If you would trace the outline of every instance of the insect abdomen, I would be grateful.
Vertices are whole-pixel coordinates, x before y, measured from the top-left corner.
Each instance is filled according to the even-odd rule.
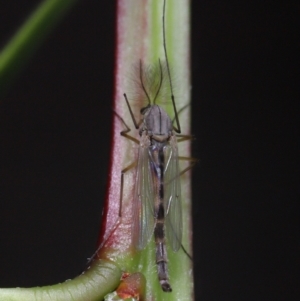
[[[160,170],[157,183],[158,187],[158,203],[156,209],[156,222],[154,230],[154,234],[156,246],[156,261],[159,281],[163,291],[167,292],[171,292],[172,290],[171,286],[169,282],[167,263],[167,255],[165,241],[165,210],[163,201],[164,199],[164,181],[163,177],[164,163],[164,159],[163,148],[160,148],[158,152],[158,164]]]

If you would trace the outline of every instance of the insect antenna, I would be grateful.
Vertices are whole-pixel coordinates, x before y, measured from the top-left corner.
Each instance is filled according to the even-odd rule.
[[[153,102],[155,105],[155,102],[161,88],[163,79],[163,73],[160,58],[159,60],[160,76],[160,81],[159,86],[158,88],[155,96]]]
[[[146,89],[144,85],[143,78],[142,62],[140,59],[140,80],[142,88],[147,98],[149,103],[148,106],[152,105],[151,104],[151,101]]]
[[[180,125],[177,111],[175,103],[175,98],[174,98],[172,82],[171,77],[169,64],[167,52],[166,42],[165,23],[165,18],[166,4],[166,0],[164,0],[163,7],[163,14],[162,18],[163,26],[163,45],[165,54],[167,70],[169,79],[171,93],[171,97],[174,110],[175,114],[175,118],[177,126],[177,128],[174,127],[174,129],[177,133],[181,133],[181,129]]]

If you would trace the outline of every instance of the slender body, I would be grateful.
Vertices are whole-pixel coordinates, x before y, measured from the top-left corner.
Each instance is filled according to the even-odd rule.
[[[165,9],[166,1],[164,0],[162,20],[163,24],[163,43],[165,58],[164,64],[159,58],[157,65],[153,65],[144,70],[141,60],[139,67],[139,81],[140,97],[145,99],[148,104],[140,110],[143,119],[137,122],[132,111],[126,93],[124,96],[136,129],[139,129],[140,141],[127,134],[131,129],[124,123],[127,129],[121,132],[122,135],[139,144],[135,189],[133,201],[133,213],[132,238],[134,246],[139,250],[144,249],[154,234],[156,249],[156,261],[159,281],[163,291],[172,292],[168,274],[166,243],[170,245],[174,252],[178,251],[181,246],[182,232],[182,220],[180,186],[180,177],[176,133],[181,133],[173,92],[170,71],[167,54],[165,34]],[[175,116],[176,128],[164,109],[156,103],[160,99],[168,99],[172,101]],[[122,199],[123,174],[134,165],[132,164],[122,170],[121,183],[121,197]]]
[[[182,223],[181,218],[180,185],[178,174],[178,159],[176,138],[170,118],[164,110],[159,105],[152,105],[147,107],[143,111],[144,116],[142,126],[140,131],[141,139],[139,153],[138,168],[134,201],[134,222],[133,237],[135,245],[140,249],[145,247],[154,232],[154,236],[156,245],[156,261],[159,281],[161,286],[164,291],[168,292],[172,291],[169,281],[167,263],[166,238],[166,232],[174,251],[179,249],[181,242]]]

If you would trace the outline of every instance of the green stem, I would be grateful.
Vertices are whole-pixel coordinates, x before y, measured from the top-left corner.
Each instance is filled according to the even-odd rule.
[[[71,280],[61,283],[55,285],[29,288],[0,288],[0,301],[52,301],[54,300],[59,301],[78,301],[87,300],[92,301],[103,300],[104,296],[114,290],[120,282],[121,275],[121,271],[116,264],[109,261],[102,260],[98,260],[83,274]]]
[[[137,159],[137,145],[120,135],[120,131],[124,129],[119,119],[115,118],[113,142],[113,159],[111,173],[112,178],[108,194],[116,202],[108,205],[107,215],[111,218],[106,227],[106,237],[111,237],[106,252],[108,257],[117,262],[123,270],[130,273],[142,272],[146,279],[146,300],[174,301],[181,300],[189,301],[193,299],[193,286],[192,263],[182,249],[174,253],[167,243],[167,247],[170,282],[173,289],[171,293],[163,292],[159,284],[155,260],[155,246],[153,237],[145,249],[139,252],[133,251],[131,243],[132,205],[134,193],[135,174],[134,169],[129,169],[124,176],[124,183],[122,193],[122,216],[117,227],[113,226],[118,219],[120,194],[120,182],[121,170]],[[134,114],[139,121],[140,117],[140,109],[147,104],[143,93],[138,94],[135,89],[135,84],[139,83],[139,69],[136,68],[141,60],[145,69],[149,66],[157,65],[159,60],[164,61],[163,34],[162,26],[163,0],[142,1],[138,0],[119,0],[118,4],[116,84],[115,110],[123,119],[127,125],[132,126],[131,117],[122,93],[126,93]],[[188,104],[190,103],[189,26],[189,0],[167,0],[166,19],[166,39],[175,97],[177,110],[186,107],[181,113],[179,117],[183,134],[189,134],[190,120],[190,113]],[[181,176],[181,194],[183,218],[183,236],[182,243],[191,255],[192,244],[191,237],[191,211],[190,174],[186,173]],[[156,102],[161,104],[172,119],[174,115],[174,111],[169,92],[168,100],[160,99]],[[179,155],[189,157],[190,149],[189,142],[184,142],[179,145]],[[133,129],[129,134],[139,140],[139,132]]]
[[[14,76],[18,73],[50,31],[62,17],[78,0],[45,0],[40,4],[18,31],[11,39],[0,53],[0,94],[2,94],[5,87],[10,83]]]

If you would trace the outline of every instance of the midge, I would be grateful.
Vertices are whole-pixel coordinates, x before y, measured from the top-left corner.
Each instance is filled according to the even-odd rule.
[[[190,139],[189,135],[179,135],[181,131],[173,90],[167,54],[165,32],[165,11],[166,1],[164,0],[162,20],[163,24],[163,44],[165,56],[165,64],[158,60],[158,66],[145,70],[141,60],[139,64],[139,86],[147,105],[140,110],[141,118],[138,122],[133,113],[126,94],[124,92],[124,97],[134,124],[135,128],[139,130],[140,140],[128,135],[130,129],[123,120],[117,115],[123,123],[126,129],[122,131],[121,135],[139,144],[138,160],[122,170],[121,181],[121,197],[120,216],[121,214],[122,198],[124,182],[124,174],[133,167],[137,166],[133,203],[133,214],[132,237],[134,246],[139,250],[144,249],[154,233],[156,248],[156,261],[159,281],[163,291],[172,292],[168,274],[166,244],[167,242],[175,253],[181,247],[182,233],[182,221],[180,175],[191,168],[192,164],[180,173],[179,169],[177,141],[177,136],[181,136],[180,141]],[[155,103],[165,92],[165,88],[168,84],[169,98],[171,99],[175,115],[176,126],[163,108]]]

